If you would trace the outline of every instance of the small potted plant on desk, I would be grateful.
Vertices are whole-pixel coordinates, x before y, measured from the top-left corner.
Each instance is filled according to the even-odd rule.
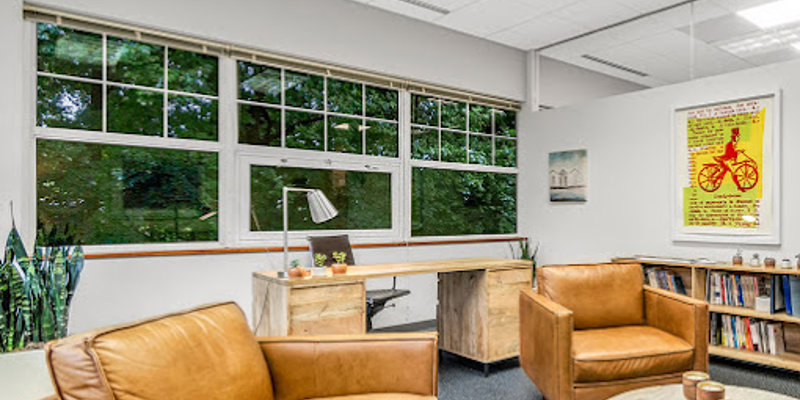
[[[305,276],[305,268],[303,268],[300,264],[300,260],[296,259],[295,259],[291,261],[290,266],[291,267],[288,271],[289,277],[292,278],[300,278]]]
[[[325,262],[327,261],[327,255],[320,253],[314,253],[314,264],[315,266],[312,271],[313,276],[325,276],[326,274]]]
[[[334,274],[343,274],[347,272],[347,266],[346,262],[347,254],[344,252],[332,252],[332,256],[335,262],[331,267]]]

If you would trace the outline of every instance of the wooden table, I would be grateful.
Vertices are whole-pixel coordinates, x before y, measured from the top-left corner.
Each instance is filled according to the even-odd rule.
[[[671,384],[669,385],[654,386],[630,391],[612,397],[607,400],[685,400],[681,384]],[[796,400],[795,398],[784,395],[778,394],[757,389],[725,385],[725,398],[732,400]]]
[[[262,271],[253,273],[253,299],[254,333],[259,336],[362,334],[366,332],[365,280],[371,278],[432,273],[438,273],[438,299],[437,314],[440,349],[483,363],[487,372],[489,363],[519,356],[519,324],[518,301],[519,291],[532,286],[532,265],[531,261],[493,258],[458,259],[386,264],[350,266],[346,274],[292,278],[277,278],[277,271]]]

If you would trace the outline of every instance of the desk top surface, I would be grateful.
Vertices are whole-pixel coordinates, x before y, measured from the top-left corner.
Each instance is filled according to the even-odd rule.
[[[462,259],[453,259],[384,264],[348,266],[347,273],[334,275],[329,270],[326,276],[312,276],[300,278],[278,278],[275,270],[253,272],[254,278],[262,279],[288,286],[296,286],[314,284],[327,284],[339,282],[356,281],[372,278],[418,274],[478,270],[495,270],[532,268],[532,262],[528,260],[520,260],[497,258],[466,258]]]

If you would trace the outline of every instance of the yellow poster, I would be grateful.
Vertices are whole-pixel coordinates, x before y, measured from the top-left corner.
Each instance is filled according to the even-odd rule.
[[[694,240],[727,241],[740,236],[761,239],[755,242],[764,242],[775,235],[773,180],[773,115],[774,95],[762,97],[676,110],[678,133],[677,157],[679,201],[678,237],[690,238]]]

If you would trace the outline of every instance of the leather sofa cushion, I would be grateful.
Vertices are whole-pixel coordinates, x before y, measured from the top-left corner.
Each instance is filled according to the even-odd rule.
[[[436,396],[427,396],[411,394],[397,393],[382,393],[378,394],[372,393],[374,394],[365,394],[345,396],[328,397],[308,399],[311,400],[436,400]]]
[[[644,321],[643,273],[640,264],[602,264],[592,265],[546,266],[536,271],[539,293],[573,312],[574,329],[587,329],[631,325],[641,325]]]
[[[641,325],[577,331],[573,331],[572,340],[574,382],[592,382],[617,380],[666,374],[692,369],[694,353],[693,347],[682,339],[655,328]]]
[[[49,343],[47,347],[47,360],[58,395],[65,400],[268,400],[273,400],[271,379],[261,350],[250,330],[242,311],[233,303],[223,303],[134,323],[73,336],[64,340]]]

